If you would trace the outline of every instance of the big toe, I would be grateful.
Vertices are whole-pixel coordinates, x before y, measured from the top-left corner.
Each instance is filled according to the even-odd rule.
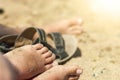
[[[65,69],[67,74],[72,75],[80,75],[82,73],[82,69],[80,67],[76,66],[69,66],[64,68],[67,68]]]
[[[81,73],[82,73],[82,69],[80,67],[76,66],[68,66],[66,70],[66,76],[67,74],[69,76],[68,80],[78,80]]]

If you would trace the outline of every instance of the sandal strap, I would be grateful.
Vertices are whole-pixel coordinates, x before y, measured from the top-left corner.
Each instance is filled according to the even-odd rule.
[[[15,47],[18,47],[26,45],[39,43],[43,44],[45,46],[54,53],[55,52],[54,48],[53,48],[47,43],[46,38],[46,34],[44,30],[42,29],[31,27],[29,28],[28,28],[21,33],[17,38],[15,42]],[[38,38],[34,41],[33,42],[33,38],[36,33],[38,34]]]
[[[42,29],[36,28],[36,30],[39,34],[39,38],[36,39],[33,43],[33,44],[40,43],[44,45],[45,46],[54,53],[55,53],[55,49],[50,45],[48,44],[46,38],[46,34],[44,30]]]
[[[45,38],[45,33],[43,29],[38,29],[38,28],[30,27],[30,28],[28,28],[21,33],[17,38],[15,42],[15,47],[19,47],[24,45],[34,44],[39,42],[39,43],[42,43],[43,41],[46,41],[46,38]],[[33,42],[33,38],[36,32],[37,32],[38,35],[38,40],[36,40],[35,42]],[[37,42],[37,41],[39,41]]]
[[[7,52],[12,50],[13,49],[15,48],[13,46],[15,41],[17,37],[17,35],[4,35],[6,36],[2,36],[0,39],[0,52],[4,53],[3,54]]]
[[[44,30],[42,29],[36,28],[36,32],[37,32],[39,36],[33,43],[33,44],[40,43],[47,42],[46,39],[46,34]]]
[[[51,37],[50,38],[54,41],[56,49],[55,50],[56,56],[60,58],[61,60],[67,57],[68,55],[65,50],[65,43],[63,38],[61,34],[56,32],[55,33],[51,33],[47,35]]]

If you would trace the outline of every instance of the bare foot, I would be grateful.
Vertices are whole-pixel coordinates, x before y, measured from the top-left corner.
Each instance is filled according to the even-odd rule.
[[[56,66],[50,69],[43,73],[44,74],[39,75],[32,80],[78,80],[79,77],[82,72],[81,68],[80,68],[76,66],[62,66],[58,65],[60,66]]]
[[[52,67],[52,64],[55,59],[55,55],[49,50],[41,44],[37,44],[35,45],[28,45],[18,48],[14,49],[16,50],[11,51],[4,55],[15,67],[18,71],[19,73],[19,78],[22,79],[27,79],[32,77],[43,72]]]
[[[53,24],[43,25],[43,29],[47,32],[45,33],[56,32],[71,34],[78,34],[82,33],[81,25],[82,23],[82,19],[80,18],[74,18],[76,19],[64,20],[60,21],[52,23]],[[0,36],[14,34],[20,34],[23,30],[27,28],[28,27],[22,28],[24,27],[20,28],[14,28],[6,27],[5,25],[1,25],[0,23]],[[37,27],[40,28],[42,27]]]
[[[78,34],[82,33],[82,27],[81,29],[82,19],[76,18],[75,19],[65,20],[51,24],[45,25],[45,27],[43,29],[48,33],[53,32],[57,32],[71,34]]]

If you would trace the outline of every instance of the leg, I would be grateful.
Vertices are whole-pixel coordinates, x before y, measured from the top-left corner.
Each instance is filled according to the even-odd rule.
[[[32,80],[78,80],[79,77],[82,72],[81,68],[80,68],[76,66],[56,66],[52,68],[43,73],[44,74],[39,75]]]
[[[0,23],[0,36],[13,34],[18,34],[18,33],[17,29],[11,28],[4,25],[1,25]]]
[[[19,78],[22,79],[28,79],[32,77],[45,71],[53,66],[53,64],[52,66],[54,59],[55,61],[55,55],[49,50],[41,44],[37,44],[35,45],[28,45],[18,48],[14,49],[14,50],[9,52],[4,55],[15,67],[18,71],[19,73]]]
[[[9,61],[4,57],[3,58],[3,54],[2,56],[0,52],[0,80],[17,80],[18,73],[17,73],[15,69]]]

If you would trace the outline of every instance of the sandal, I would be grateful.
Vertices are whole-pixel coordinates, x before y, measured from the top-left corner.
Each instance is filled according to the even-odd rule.
[[[22,32],[16,40],[15,45],[15,47],[20,47],[24,45],[34,44],[39,43],[43,44],[45,46],[50,50],[56,55],[56,59],[59,64],[61,64],[69,60],[75,53],[77,49],[77,41],[75,37],[76,36],[71,35],[67,35],[67,34],[62,35],[59,33],[51,33],[47,35],[46,34],[44,31],[44,30],[36,28],[30,27],[32,28],[28,28]],[[34,38],[35,33],[37,33],[37,36],[35,40],[33,40],[33,36]],[[50,41],[50,37],[52,40],[53,41]],[[28,33],[31,32],[31,34]],[[52,42],[54,43],[51,43]]]
[[[74,55],[77,49],[77,41],[75,37],[76,36],[66,34],[62,34],[62,35],[59,33],[51,33],[49,34],[48,35],[47,40],[48,44],[49,44],[55,49],[56,59],[59,64],[65,63],[67,61]]]
[[[45,33],[44,30],[32,27],[31,27],[26,29],[19,35],[10,35],[4,36],[1,38],[0,39],[0,51],[4,53],[5,53],[19,47],[26,45],[30,45],[34,44],[39,43],[43,44],[45,46],[55,54],[57,59],[56,59],[59,64],[61,64],[67,61],[74,55],[76,50],[77,50],[77,41],[75,37],[71,35],[62,35],[59,33],[51,33],[47,35],[47,38]],[[35,39],[34,37],[37,32],[37,36]],[[51,39],[53,43],[51,43],[50,39]]]

